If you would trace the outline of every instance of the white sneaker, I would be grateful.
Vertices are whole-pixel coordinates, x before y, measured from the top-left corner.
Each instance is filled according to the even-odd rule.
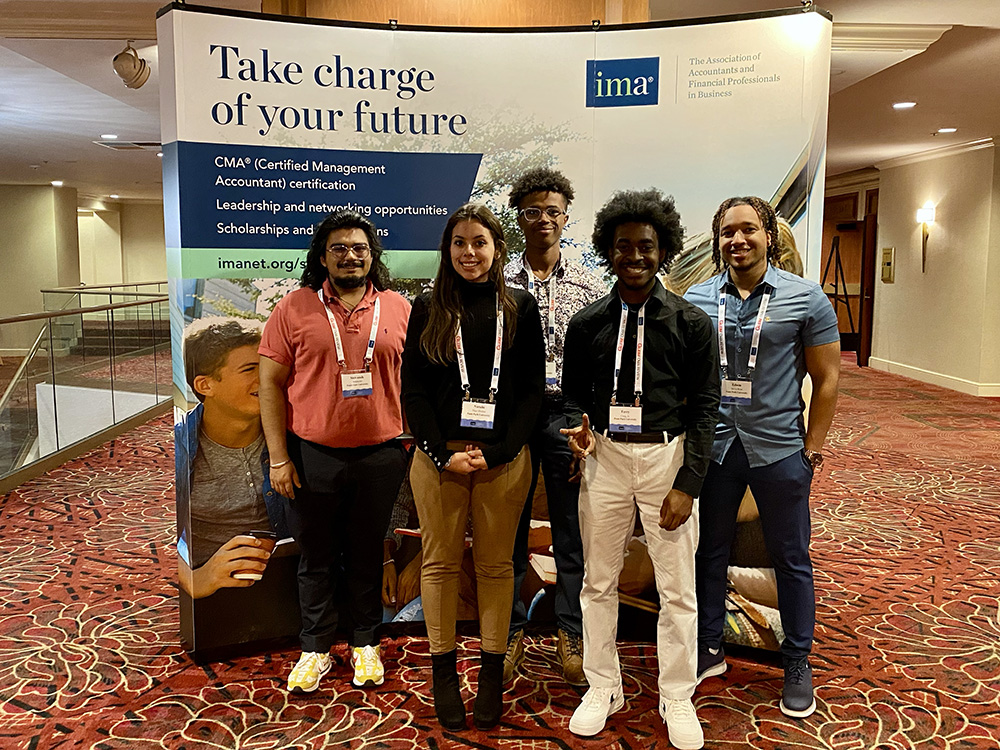
[[[704,736],[702,727],[698,719],[694,705],[690,699],[676,700],[661,700],[660,714],[666,724],[669,742],[679,750],[700,750],[704,745]]]
[[[300,694],[312,692],[316,690],[322,677],[330,671],[332,663],[329,653],[309,652],[303,652],[289,674],[287,688],[289,692]]]
[[[581,736],[592,736],[600,732],[605,726],[608,717],[624,707],[624,700],[621,687],[615,689],[590,687],[584,696],[581,703],[574,712],[569,723],[569,728],[572,733]]]

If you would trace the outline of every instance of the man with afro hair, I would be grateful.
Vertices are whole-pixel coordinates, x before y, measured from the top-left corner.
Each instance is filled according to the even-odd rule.
[[[625,706],[616,643],[618,608],[617,585],[625,550],[638,511],[653,564],[660,603],[657,634],[659,709],[673,747],[694,750],[703,746],[703,732],[691,700],[696,684],[697,648],[697,604],[695,596],[695,553],[698,541],[698,496],[708,467],[719,404],[718,356],[709,316],[664,287],[657,276],[682,249],[683,229],[673,200],[656,189],[617,192],[595,216],[594,251],[617,278],[612,292],[575,315],[566,334],[563,388],[572,429],[565,430],[581,476],[580,521],[586,567],[581,595],[584,639],[584,670],[590,687],[568,725],[574,733],[588,737],[602,731],[608,717]]]

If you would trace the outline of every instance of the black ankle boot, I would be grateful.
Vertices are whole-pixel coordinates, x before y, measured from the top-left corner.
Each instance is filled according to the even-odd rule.
[[[481,650],[481,665],[478,680],[478,690],[473,712],[474,724],[479,730],[486,730],[491,729],[498,725],[503,712],[503,673],[505,653],[492,653]]]
[[[444,728],[452,730],[466,729],[465,707],[462,701],[456,663],[457,649],[443,654],[432,654],[432,675],[433,695],[436,714],[440,723]]]

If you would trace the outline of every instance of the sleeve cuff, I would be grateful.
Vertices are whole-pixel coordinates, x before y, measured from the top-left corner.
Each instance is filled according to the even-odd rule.
[[[453,451],[448,450],[444,441],[441,441],[432,445],[425,440],[419,440],[417,443],[418,447],[430,458],[439,472],[445,471],[445,465],[453,454]]]
[[[679,470],[672,487],[695,497],[699,496],[703,485],[704,477],[699,476],[687,466],[682,466]]]

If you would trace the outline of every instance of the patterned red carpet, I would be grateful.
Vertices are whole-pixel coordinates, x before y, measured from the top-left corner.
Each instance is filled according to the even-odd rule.
[[[58,748],[172,750],[363,748],[668,748],[666,734],[656,714],[654,649],[647,643],[621,645],[628,704],[599,737],[586,741],[572,737],[566,725],[580,693],[556,680],[554,638],[536,636],[529,646],[526,666],[510,691],[504,725],[491,732],[443,733],[432,717],[426,640],[406,637],[384,643],[391,676],[377,692],[351,688],[343,651],[322,690],[305,699],[292,699],[282,690],[291,651],[197,667],[178,649],[174,578],[171,427],[161,418],[0,498],[0,749]],[[845,359],[840,405],[827,466],[814,491],[814,547],[819,603],[816,653],[817,713],[805,721],[788,720],[776,709],[781,672],[766,655],[732,657],[728,674],[705,682],[696,696],[709,747],[959,750],[1000,747],[1000,468],[1000,402],[970,397],[871,370],[857,370]],[[468,697],[474,687],[476,642],[470,639],[461,648]]]

